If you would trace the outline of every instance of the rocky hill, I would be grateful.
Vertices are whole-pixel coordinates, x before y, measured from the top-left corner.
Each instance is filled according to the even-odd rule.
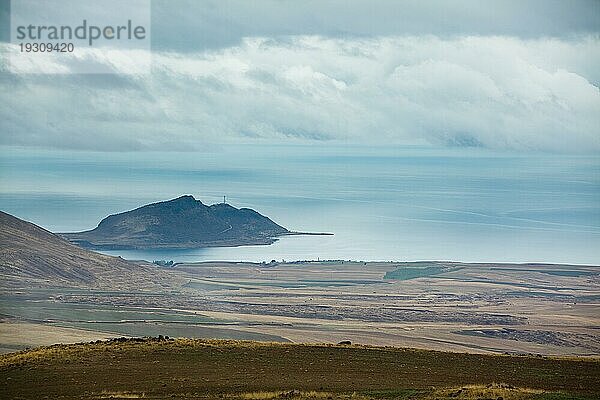
[[[188,248],[272,244],[278,236],[290,233],[287,229],[275,223],[268,218],[251,209],[245,208],[239,209],[223,203],[208,206],[188,194],[172,200],[151,204],[129,211],[109,216],[101,221],[95,229],[83,232],[61,234],[67,239],[86,248],[99,249]]]
[[[167,284],[171,279],[166,272],[156,267],[128,262],[118,257],[112,257],[83,249],[40,227],[0,211],[0,273],[3,287],[63,286],[76,287],[109,287],[113,288],[128,287],[155,287]]]

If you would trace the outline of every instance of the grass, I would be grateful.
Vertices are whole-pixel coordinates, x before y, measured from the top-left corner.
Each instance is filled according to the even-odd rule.
[[[597,384],[600,379],[600,359],[553,358],[481,355],[380,347],[288,344],[240,341],[178,339],[173,341],[147,340],[52,346],[0,356],[0,398],[14,399],[63,398],[99,399],[104,398],[168,398],[187,399],[196,398],[269,399],[289,398],[294,399],[452,399],[557,400],[598,398],[600,394]]]
[[[378,399],[411,400],[495,400],[499,399],[508,400],[590,400],[594,397],[583,397],[575,395],[557,392],[547,392],[525,388],[516,388],[505,385],[470,385],[465,387],[423,390],[407,390],[393,391],[340,393],[312,391],[308,392],[298,390],[233,394],[222,396],[229,399],[244,400],[307,399],[335,399],[374,400]]]
[[[440,266],[411,267],[402,266],[392,271],[386,272],[383,279],[390,280],[407,280],[424,277],[436,275],[440,273],[445,271],[445,268]]]
[[[102,306],[94,305],[94,307],[70,303],[62,303],[49,300],[25,301],[18,299],[8,299],[0,298],[0,307],[6,315],[33,320],[51,320],[67,322],[104,321],[118,322],[124,320],[153,320],[165,322],[208,323],[220,321],[202,315],[173,311],[144,310],[140,308],[111,306]]]

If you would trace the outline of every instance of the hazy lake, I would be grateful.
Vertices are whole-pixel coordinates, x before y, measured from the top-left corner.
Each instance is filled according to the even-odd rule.
[[[600,263],[600,157],[593,155],[565,155],[495,152],[478,149],[442,149],[427,147],[370,147],[327,145],[268,146],[246,145],[212,147],[201,153],[109,153],[56,151],[6,148],[0,150],[0,209],[55,231],[73,231],[93,228],[103,217],[148,203],[190,194],[208,204],[221,201],[224,194],[235,207],[251,207],[291,230],[331,232],[336,235],[327,237],[287,237],[270,246],[143,252],[126,251],[114,252],[127,258],[162,259],[180,261],[225,260],[318,259],[509,261],[527,262]]]

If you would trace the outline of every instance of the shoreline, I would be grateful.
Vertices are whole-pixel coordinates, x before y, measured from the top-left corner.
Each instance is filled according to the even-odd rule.
[[[150,245],[146,246],[136,245],[122,245],[110,243],[105,244],[101,243],[93,243],[87,240],[70,238],[79,233],[54,233],[58,236],[72,244],[85,249],[94,251],[145,250],[190,250],[208,248],[212,248],[252,246],[265,246],[273,244],[281,237],[292,236],[334,236],[334,233],[320,232],[307,232],[289,231],[272,237],[258,238],[255,240],[239,240],[212,242],[169,243],[161,245]]]

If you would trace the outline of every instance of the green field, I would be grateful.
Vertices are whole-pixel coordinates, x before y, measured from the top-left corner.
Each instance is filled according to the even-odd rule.
[[[436,275],[443,272],[448,269],[444,267],[440,266],[436,266],[410,267],[402,266],[392,271],[386,272],[383,279],[392,280],[407,280],[424,277]]]
[[[93,307],[77,304],[52,301],[46,299],[33,301],[0,299],[0,310],[5,314],[26,320],[39,321],[55,321],[69,324],[74,323],[105,323],[125,321],[151,321],[189,323],[204,323],[215,322],[214,319],[202,315],[168,310],[148,310],[132,307],[97,305]]]
[[[38,299],[34,301],[3,298],[0,302],[0,309],[3,314],[17,320],[33,322],[41,322],[59,327],[78,328],[90,331],[105,332],[111,333],[115,336],[157,336],[161,334],[176,337],[188,337],[192,338],[207,337],[225,339],[275,341],[288,341],[279,336],[238,330],[227,321],[211,318],[199,313],[195,313],[172,310],[159,310],[130,307],[97,305],[93,307],[86,305],[56,302],[45,299]]]
[[[143,398],[156,399],[229,398],[264,399],[274,398],[436,399],[591,399],[600,397],[600,361],[596,359],[579,359],[466,354],[383,347],[281,344],[252,342],[179,339],[112,342],[54,346],[0,356],[0,399],[58,399]]]

